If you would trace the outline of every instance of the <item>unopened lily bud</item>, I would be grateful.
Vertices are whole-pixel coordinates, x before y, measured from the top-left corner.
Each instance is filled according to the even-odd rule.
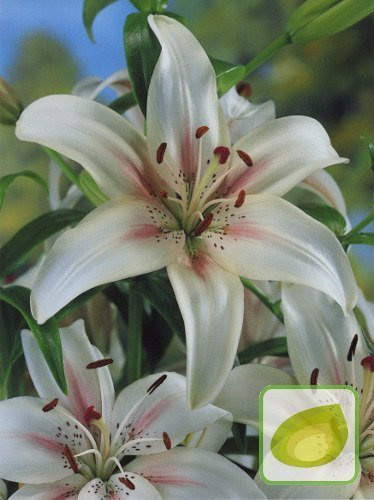
[[[356,23],[365,17],[374,12],[374,0],[307,0],[298,7],[289,20],[286,26],[286,30],[292,42],[296,44],[304,44],[322,37],[332,35],[341,31]]]
[[[0,77],[0,123],[7,125],[15,125],[21,114],[24,108],[20,100],[15,92],[9,84],[5,80]]]

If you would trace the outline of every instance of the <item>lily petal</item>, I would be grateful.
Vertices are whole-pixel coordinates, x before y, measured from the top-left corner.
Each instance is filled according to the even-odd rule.
[[[243,318],[244,298],[243,287],[238,277],[216,265],[206,254],[201,252],[193,258],[185,254],[167,268],[169,277],[175,293],[185,323],[187,347],[187,376],[188,400],[191,408],[198,408],[213,400],[217,395],[222,387],[233,365],[240,336]]]
[[[202,139],[202,160],[203,172],[216,146],[230,146],[230,139],[227,124],[217,96],[216,77],[212,66],[205,52],[192,33],[180,23],[169,17],[149,15],[149,24],[161,44],[162,51],[153,73],[148,93],[147,110],[147,143],[150,158],[156,159],[156,152],[161,143],[167,143],[163,164],[157,166],[160,176],[175,190],[174,177],[178,178],[180,170],[186,175],[187,179],[191,179],[198,163],[198,139],[194,136],[198,127],[208,126],[209,130]],[[170,176],[170,169],[174,172],[174,176]]]
[[[363,371],[360,363],[363,358],[369,355],[360,327],[353,313],[344,314],[340,306],[323,293],[301,285],[284,285],[282,289],[282,304],[288,341],[289,355],[296,376],[300,384],[309,384],[312,371],[319,368],[317,384],[336,384],[351,385],[360,391],[363,384]],[[355,335],[359,335],[355,349],[352,352],[351,345]]]
[[[253,129],[262,124],[275,119],[275,105],[273,101],[269,101],[259,104],[254,104],[247,99],[239,95],[235,87],[233,87],[220,98],[221,104],[230,129],[231,142],[235,143]]]
[[[349,222],[345,201],[342,193],[338,185],[332,176],[324,170],[320,170],[315,172],[303,180],[299,187],[301,187],[308,190],[321,197],[324,201],[337,210],[344,216],[347,222],[347,231],[349,231],[351,227],[350,220]]]
[[[2,455],[8,458],[0,461],[0,476],[5,479],[16,482],[36,484],[57,481],[74,474],[64,454],[64,446],[68,445],[72,453],[76,454],[91,448],[90,444],[83,431],[79,427],[75,427],[76,423],[75,419],[66,411],[61,410],[58,406],[49,412],[42,412],[44,403],[39,398],[29,397],[18,397],[0,402],[0,443]],[[79,467],[82,463],[77,459]],[[74,434],[78,434],[78,439]]]
[[[217,264],[234,273],[252,279],[282,281],[307,285],[327,293],[345,309],[353,308],[357,300],[357,288],[352,270],[346,255],[336,237],[325,227],[285,200],[268,194],[246,196],[246,202],[239,208],[235,208],[232,201],[227,202],[227,212],[224,204],[213,211],[213,223],[202,235],[208,251]],[[225,225],[223,233],[221,229]]]
[[[101,189],[110,197],[126,194],[142,194],[146,196],[152,191],[149,185],[150,173],[149,161],[147,157],[145,138],[129,122],[112,110],[105,106],[94,101],[76,96],[64,95],[52,95],[40,99],[34,102],[25,109],[17,123],[16,134],[19,139],[38,143],[53,149],[79,163],[92,175]]]
[[[373,343],[374,343],[374,303],[367,300],[360,288],[358,291],[358,301],[357,306],[360,311],[364,317],[368,333]]]
[[[189,435],[183,444],[188,447],[193,448],[198,448],[214,452],[218,452],[229,437],[232,427],[233,421],[233,417],[228,411],[225,415],[215,422],[209,425],[202,430],[193,433]]]
[[[253,166],[249,167],[242,161],[238,155],[233,154],[231,163],[233,171],[226,181],[227,194],[236,193],[243,189],[249,194],[256,194],[264,192],[280,196],[285,194],[315,171],[322,169],[330,165],[349,162],[344,158],[340,158],[331,145],[330,140],[325,130],[320,123],[311,118],[302,116],[291,116],[277,119],[266,123],[251,131],[233,146],[233,150],[242,150],[251,156]]]
[[[135,382],[121,392],[117,399],[113,410],[111,426],[114,445],[117,449],[127,441],[126,445],[123,450],[123,454],[138,455],[160,453],[181,443],[189,433],[203,429],[209,425],[227,415],[225,410],[209,405],[197,410],[188,410],[186,394],[186,381],[184,377],[175,373],[166,372],[152,375]]]
[[[349,484],[323,484],[304,485],[300,484],[280,485],[271,485],[264,482],[258,473],[255,478],[255,482],[264,493],[267,499],[274,499],[278,500],[289,499],[293,499],[297,500],[304,499],[318,499],[322,500],[347,499],[351,498],[357,488],[360,478],[360,473],[354,482]]]
[[[26,485],[20,488],[13,494],[11,498],[16,500],[20,499],[35,500],[56,500],[60,498],[68,498],[72,500],[77,500],[79,492],[85,485],[88,480],[79,474],[73,474],[73,475],[62,480],[51,483],[36,485]]]
[[[265,497],[249,476],[231,462],[220,455],[200,449],[184,448],[175,448],[169,452],[157,455],[137,458],[126,467],[129,470],[141,474],[153,484],[163,498],[194,499],[204,499],[221,498],[237,500],[246,498],[261,499]]]
[[[122,95],[131,91],[131,84],[129,78],[128,72],[126,69],[122,69],[117,71],[104,80],[100,78],[89,76],[79,81],[72,90],[72,94],[89,99],[95,99],[104,90],[110,87],[116,91],[118,95]]]
[[[125,472],[118,474],[112,475],[108,481],[106,482],[98,478],[94,479],[87,483],[78,496],[78,500],[90,500],[96,498],[100,499],[107,498],[112,498],[118,500],[123,500],[127,499],[136,500],[161,500],[162,498],[155,487],[148,481],[138,474]]]
[[[43,323],[78,295],[98,285],[160,269],[177,258],[184,245],[184,233],[178,230],[174,218],[154,201],[150,203],[134,198],[121,198],[106,203],[95,209],[74,228],[65,232],[56,241],[43,264],[34,285],[31,296],[31,305],[34,316],[39,323]]]
[[[261,390],[268,385],[292,385],[297,384],[297,380],[293,376],[282,370],[267,365],[259,364],[245,364],[234,368],[230,373],[224,386],[214,401],[215,405],[228,411],[233,414],[234,420],[251,426],[258,427],[258,400]]]
[[[107,422],[114,403],[114,388],[108,366],[93,370],[89,370],[85,367],[92,362],[104,358],[90,343],[86,334],[83,320],[78,320],[72,326],[60,329],[64,363],[64,368],[68,386],[68,396],[62,393],[55,381],[31,332],[27,330],[22,331],[22,343],[28,369],[39,396],[47,402],[57,397],[59,398],[59,403],[70,411],[80,422],[85,423],[84,416],[88,406],[94,406],[102,415]]]

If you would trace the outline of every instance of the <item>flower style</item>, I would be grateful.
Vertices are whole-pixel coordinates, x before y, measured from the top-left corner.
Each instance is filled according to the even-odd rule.
[[[229,376],[226,384],[214,404],[226,409],[232,413],[235,420],[254,426],[258,426],[258,410],[247,403],[256,398],[263,387],[276,384],[349,385],[358,390],[360,405],[360,423],[359,452],[361,472],[357,481],[348,485],[278,486],[264,484],[258,474],[255,479],[267,498],[330,498],[373,498],[374,492],[374,359],[364,341],[357,321],[353,313],[345,315],[339,306],[323,293],[300,285],[283,285],[282,300],[290,359],[296,378],[281,370],[260,364],[256,364],[256,372],[250,364],[235,368]],[[248,385],[248,379],[254,382]]]
[[[206,404],[218,394],[233,364],[239,340],[243,317],[243,288],[238,276],[242,275],[252,279],[294,282],[318,288],[331,296],[345,309],[355,306],[357,292],[352,271],[342,248],[331,232],[280,197],[311,173],[332,164],[346,162],[334,152],[324,128],[313,119],[305,117],[288,117],[270,121],[252,130],[232,147],[227,123],[217,96],[215,75],[210,62],[202,48],[190,32],[175,20],[162,16],[149,16],[149,23],[163,48],[152,77],[148,94],[146,138],[115,112],[95,102],[72,96],[49,96],[36,101],[25,110],[17,125],[16,133],[20,139],[37,142],[52,148],[82,164],[110,200],[93,211],[76,227],[64,233],[55,243],[40,271],[31,296],[31,306],[35,318],[41,324],[79,294],[97,285],[154,271],[166,266],[185,323],[188,355],[187,382],[189,404],[193,408]]]
[[[0,439],[2,450],[0,462],[0,475],[8,480],[25,483],[11,498],[32,498],[46,495],[50,498],[138,498],[212,498],[218,495],[227,498],[264,498],[251,478],[223,457],[206,449],[176,448],[188,434],[216,424],[220,431],[212,434],[206,448],[217,449],[223,444],[222,435],[227,437],[233,418],[226,411],[210,405],[198,410],[189,410],[187,406],[185,378],[174,373],[162,373],[148,376],[125,388],[114,402],[114,391],[107,364],[111,361],[103,359],[99,351],[89,343],[81,320],[72,326],[61,330],[65,369],[68,382],[69,396],[62,394],[51,375],[36,342],[29,331],[23,331],[22,340],[29,371],[41,399],[34,397],[17,397],[0,403]]]

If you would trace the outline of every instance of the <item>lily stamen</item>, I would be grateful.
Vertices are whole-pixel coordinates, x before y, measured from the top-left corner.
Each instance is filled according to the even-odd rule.
[[[213,220],[214,215],[210,212],[197,226],[194,231],[194,235],[196,236],[200,236],[211,224]]]

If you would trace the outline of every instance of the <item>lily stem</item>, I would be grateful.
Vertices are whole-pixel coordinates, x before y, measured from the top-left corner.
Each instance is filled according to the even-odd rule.
[[[240,276],[241,281],[245,288],[246,288],[253,292],[259,299],[277,318],[280,322],[284,324],[284,319],[283,314],[279,307],[279,302],[272,302],[266,294],[264,293],[257,287],[248,279]]]
[[[284,33],[278,37],[274,40],[267,46],[256,56],[245,66],[245,76],[247,76],[257,69],[260,66],[283,47],[289,44],[291,41],[288,34]]]
[[[344,236],[342,243],[344,247],[346,247],[350,244],[350,240],[355,236],[360,233],[360,231],[366,227],[368,225],[374,220],[374,207],[369,214],[350,231]]]
[[[142,346],[142,326],[143,298],[131,287],[130,287],[128,294],[128,313],[127,336],[127,352],[125,368],[126,380],[127,385],[139,379],[141,376]]]
[[[46,153],[58,166],[72,183],[78,186],[80,190],[84,193],[80,185],[79,176],[62,157],[59,153],[47,147],[41,146]]]

